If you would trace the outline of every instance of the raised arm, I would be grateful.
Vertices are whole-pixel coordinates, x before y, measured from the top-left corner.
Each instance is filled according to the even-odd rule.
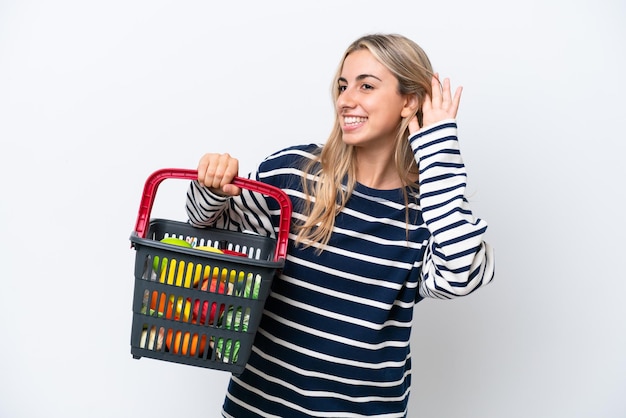
[[[453,98],[451,94],[449,79],[444,80],[443,87],[439,86],[438,80],[433,77],[433,98],[427,97],[423,107],[424,123],[422,128],[413,133],[409,139],[418,163],[419,172],[420,200],[423,216],[431,235],[423,261],[420,285],[420,294],[425,297],[432,297],[445,299],[467,295],[480,287],[489,283],[494,277],[494,255],[492,247],[483,239],[487,229],[487,223],[473,215],[465,195],[466,181],[467,175],[460,151],[457,135],[457,127],[455,119],[460,100],[461,88],[457,89]],[[417,128],[415,120],[412,124],[413,129]]]

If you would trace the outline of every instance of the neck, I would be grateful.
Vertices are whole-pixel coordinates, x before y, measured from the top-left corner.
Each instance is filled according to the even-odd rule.
[[[378,150],[378,152],[368,152],[360,147],[356,154],[356,181],[368,187],[375,189],[386,190],[395,189],[403,187],[403,180],[399,173],[394,161],[392,152],[385,153]],[[414,183],[418,181],[418,172],[411,170],[404,175],[408,183]]]
[[[391,155],[382,156],[378,153],[370,153],[358,152],[356,158],[356,181],[370,188],[384,190],[402,187],[402,181],[398,174]]]

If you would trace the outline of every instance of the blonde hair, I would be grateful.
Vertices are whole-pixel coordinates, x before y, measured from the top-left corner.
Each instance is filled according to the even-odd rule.
[[[307,219],[294,225],[297,233],[296,243],[310,246],[317,242],[318,251],[322,251],[329,241],[337,214],[342,210],[353,192],[356,181],[354,160],[355,156],[354,147],[343,142],[339,119],[336,114],[333,128],[321,152],[302,169],[309,175],[303,176],[303,189],[305,196],[303,212]],[[332,87],[332,96],[335,104],[339,95],[337,85],[346,57],[354,51],[366,49],[398,79],[399,93],[403,95],[416,95],[419,101],[417,116],[421,127],[421,107],[425,96],[431,94],[432,66],[427,56],[420,46],[406,37],[395,34],[370,34],[357,39],[346,49],[335,76]],[[396,169],[403,185],[405,203],[408,207],[408,197],[407,189],[414,186],[410,173],[414,177],[417,172],[416,162],[408,140],[409,132],[407,127],[412,116],[402,118],[398,129],[394,157]]]

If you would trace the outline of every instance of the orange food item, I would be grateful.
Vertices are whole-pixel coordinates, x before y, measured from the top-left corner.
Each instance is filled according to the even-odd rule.
[[[165,293],[162,293],[160,297],[159,298],[159,294],[157,291],[153,291],[151,299],[150,308],[152,311],[156,311],[162,314],[165,312],[165,308],[166,300],[167,298]],[[157,301],[159,301],[159,307],[157,311],[157,308]],[[170,314],[171,316],[171,312],[170,310]]]
[[[189,300],[185,302],[182,296],[177,298],[172,295],[168,298],[166,293],[162,292],[160,297],[158,291],[153,291],[150,303],[150,307],[151,311],[156,312],[168,319],[181,320],[181,313],[182,315],[182,319],[186,322],[188,321],[191,313],[191,303]],[[176,309],[174,313],[174,302],[176,302]],[[157,312],[157,300],[159,305]],[[166,301],[167,303],[167,310],[166,307]]]
[[[200,339],[197,333],[192,335],[190,332],[185,332],[184,334],[180,331],[176,331],[175,333],[170,329],[167,334],[166,345],[169,350],[175,354],[181,353],[183,355],[189,355],[191,356],[202,355],[205,351],[207,339],[205,334]],[[174,340],[172,345],[172,337],[174,335]]]

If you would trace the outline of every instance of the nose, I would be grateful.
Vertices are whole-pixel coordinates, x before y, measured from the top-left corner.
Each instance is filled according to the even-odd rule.
[[[354,97],[353,92],[348,86],[346,89],[340,92],[337,98],[336,103],[337,110],[340,112],[347,109],[351,109],[355,107],[355,101]]]

